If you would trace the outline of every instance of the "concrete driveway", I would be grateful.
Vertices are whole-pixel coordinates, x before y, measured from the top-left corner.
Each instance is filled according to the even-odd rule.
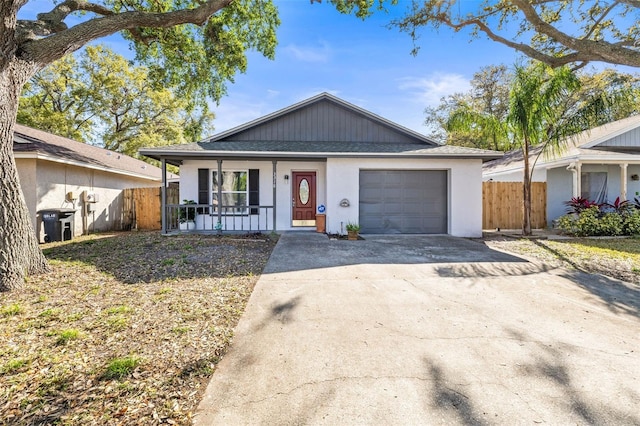
[[[489,249],[480,242],[444,236],[367,236],[365,241],[329,241],[326,236],[308,233],[285,233],[281,238],[235,332],[234,343],[215,372],[195,417],[196,425],[401,424],[640,424],[640,288],[611,279],[564,269],[552,269]]]

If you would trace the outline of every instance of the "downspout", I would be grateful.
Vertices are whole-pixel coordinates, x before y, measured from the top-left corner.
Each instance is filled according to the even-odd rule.
[[[573,162],[568,165],[566,169],[573,173],[572,180],[572,197],[577,198],[581,196],[581,162]]]
[[[161,225],[162,233],[165,234],[167,233],[166,212],[166,195],[167,179],[166,162],[165,158],[162,158],[161,161],[162,179],[161,198]]]
[[[277,197],[276,199],[277,194],[276,187],[277,187],[276,182],[277,184],[277,160],[273,160],[272,162],[273,178],[273,195],[272,193],[273,201],[273,232],[276,232],[277,225],[276,224],[276,207],[277,201],[276,203]]]

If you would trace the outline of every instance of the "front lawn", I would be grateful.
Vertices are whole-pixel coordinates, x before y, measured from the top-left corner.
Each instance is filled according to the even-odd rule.
[[[0,294],[0,424],[189,424],[209,378],[232,338],[234,328],[277,240],[268,236],[254,237],[181,236],[165,238],[157,233],[124,233],[83,237],[62,243],[54,243],[43,246],[52,268],[52,273],[29,278],[24,291]]]
[[[598,273],[633,283],[640,284],[640,238],[581,238],[561,240],[518,240],[510,239],[499,241],[488,241],[487,244],[505,250],[546,261],[556,261],[594,273]]]

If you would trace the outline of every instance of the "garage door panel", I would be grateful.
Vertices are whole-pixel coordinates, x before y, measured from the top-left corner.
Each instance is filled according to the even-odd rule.
[[[362,170],[360,174],[360,224],[363,233],[446,233],[448,228],[447,189],[447,172],[438,170]]]

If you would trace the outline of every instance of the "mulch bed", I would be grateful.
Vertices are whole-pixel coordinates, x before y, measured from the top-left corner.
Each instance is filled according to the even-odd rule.
[[[193,235],[167,237],[154,232],[94,235],[42,246],[53,271],[41,276],[30,277],[23,290],[0,295],[0,424],[189,424],[209,378],[233,337],[233,330],[276,242],[273,236],[215,236]]]

